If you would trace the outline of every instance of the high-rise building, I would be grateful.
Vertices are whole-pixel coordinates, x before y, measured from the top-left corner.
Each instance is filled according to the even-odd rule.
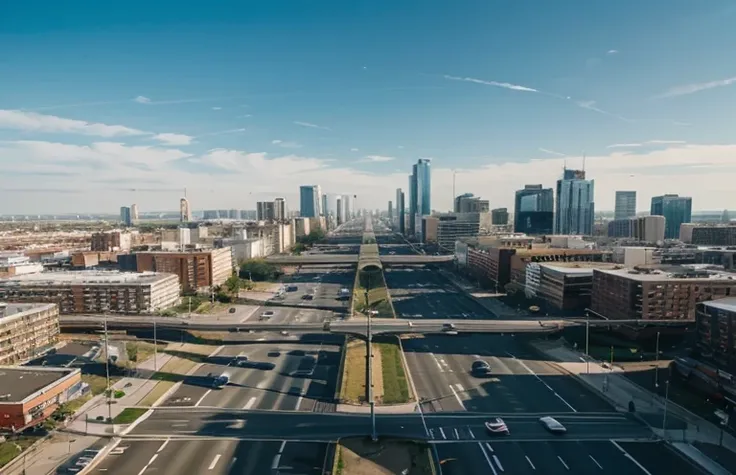
[[[190,206],[188,199],[184,197],[180,199],[180,222],[187,222],[192,221],[192,214]]]
[[[586,180],[585,170],[572,170],[564,169],[563,179],[557,180],[557,195],[554,233],[561,234],[591,235],[593,231],[594,211],[594,180]]]
[[[353,195],[342,195],[343,218],[346,222],[354,217],[354,202]]]
[[[684,223],[690,223],[692,219],[692,198],[688,197],[680,197],[676,194],[664,194],[666,195],[652,197],[651,204],[650,214],[654,216],[665,216],[665,239],[678,239],[680,234],[680,225]]]
[[[431,215],[431,161],[428,159],[419,159],[417,162],[417,213],[422,216]]]
[[[275,202],[257,202],[257,220],[262,221],[271,221],[276,219],[275,216],[276,211],[275,208]]]
[[[320,185],[314,185],[314,201],[316,205],[317,209],[317,216],[326,215],[326,211],[323,207],[323,197],[322,199],[323,194]]]
[[[230,209],[228,212],[228,219],[232,219],[234,220],[239,219],[239,214],[240,216],[239,210],[235,209]]]
[[[328,196],[327,194],[323,194],[321,198],[322,202],[322,212],[324,216],[328,216],[329,214],[328,200]]]
[[[481,212],[489,212],[489,200],[481,200],[480,197],[476,197],[471,193],[466,193],[456,197],[454,205],[454,212],[458,213]]]
[[[392,221],[393,219],[393,203],[390,199],[388,202],[388,219]]]
[[[120,210],[120,219],[123,225],[127,226],[131,226],[132,225],[132,221],[131,208],[129,207],[121,207]]]
[[[287,210],[286,203],[284,198],[275,198],[273,205],[274,205],[274,215],[273,219],[280,221],[286,220],[288,216],[287,215]]]
[[[491,210],[491,225],[508,225],[509,215],[507,208],[499,208]]]
[[[398,222],[397,230],[402,234],[406,233],[405,232],[405,205],[404,201],[405,197],[404,192],[399,187],[396,191],[396,211]]]
[[[636,191],[616,191],[615,196],[615,208],[614,219],[616,220],[634,218],[636,215]]]
[[[131,205],[131,220],[133,224],[136,224],[139,220],[139,212],[138,205],[134,203],[134,204]]]
[[[412,166],[412,173],[409,177],[409,191],[408,228],[408,233],[412,235],[415,234],[416,229],[415,218],[417,211],[417,196],[418,192],[417,187],[417,166],[416,164]]]
[[[514,220],[514,231],[518,233],[523,233],[531,235],[544,234],[552,234],[554,226],[554,193],[552,188],[543,188],[541,184],[536,185],[525,185],[524,189],[516,191],[515,197]]]
[[[343,200],[339,196],[336,201],[336,216],[337,224],[338,226],[344,223],[344,219]]]
[[[301,217],[317,217],[320,215],[321,201],[321,192],[319,186],[309,185],[304,185],[300,187],[300,213]]]

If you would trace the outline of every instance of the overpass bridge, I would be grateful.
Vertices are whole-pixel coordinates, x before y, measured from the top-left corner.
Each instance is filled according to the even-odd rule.
[[[340,255],[319,254],[315,255],[303,255],[299,256],[285,255],[280,255],[268,256],[265,260],[277,265],[351,265],[359,263],[359,255]],[[446,263],[455,260],[453,255],[430,256],[424,255],[384,255],[377,257],[383,266],[410,265],[420,265]]]

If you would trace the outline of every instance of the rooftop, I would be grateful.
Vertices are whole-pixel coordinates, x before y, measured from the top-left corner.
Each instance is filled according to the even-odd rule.
[[[35,313],[36,312],[53,308],[56,304],[40,303],[10,303],[0,302],[0,309],[3,309],[0,313],[0,320],[6,318],[16,318]]]
[[[122,284],[150,284],[169,277],[174,274],[159,273],[146,271],[138,273],[132,272],[106,271],[84,270],[86,271],[56,271],[22,275],[0,280],[0,285],[17,285],[42,283],[53,284],[113,284],[117,283]]]
[[[78,370],[79,369],[53,368],[42,368],[7,366],[0,366],[0,404],[5,403],[17,403],[22,401],[36,392],[41,390],[53,383]]]
[[[517,249],[516,255],[523,257],[527,257],[551,255],[587,255],[610,254],[611,251],[584,249],[553,248],[533,248],[531,249]]]
[[[594,269],[614,269],[622,267],[620,264],[601,262],[556,262],[554,263],[539,263],[540,267],[544,267],[558,272],[570,274],[587,274],[592,275]]]
[[[732,312],[736,313],[736,297],[729,297],[725,298],[711,301],[703,302],[704,305],[718,309]]]
[[[665,280],[686,282],[696,280],[719,280],[723,281],[732,280],[736,286],[736,274],[731,273],[706,270],[699,270],[683,267],[669,266],[665,269],[637,268],[633,269],[629,268],[611,269],[599,269],[600,272],[616,275],[639,281],[661,281]]]

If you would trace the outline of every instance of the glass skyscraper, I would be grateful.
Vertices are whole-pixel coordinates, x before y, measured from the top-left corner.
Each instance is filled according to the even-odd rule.
[[[408,233],[411,235],[415,234],[415,216],[417,213],[417,166],[416,164],[412,166],[412,173],[409,177],[409,198],[408,221]]]
[[[304,185],[300,187],[300,217],[317,217],[320,215],[321,201],[319,186],[309,185]]]
[[[615,206],[614,219],[618,220],[623,219],[627,219],[636,217],[636,191],[616,191],[615,196]]]
[[[417,196],[417,214],[424,216],[431,214],[431,163],[429,159],[419,159],[416,164]]]
[[[514,231],[531,235],[546,234],[552,234],[554,226],[554,193],[552,188],[544,188],[540,185],[525,185],[524,189],[516,191],[515,199],[514,218]]]
[[[680,235],[680,225],[684,223],[690,223],[692,219],[692,197],[680,197],[676,194],[667,194],[662,196],[652,197],[651,204],[650,215],[665,216],[665,239],[678,239]]]
[[[565,169],[563,178],[557,181],[557,197],[555,217],[555,226],[554,233],[559,234],[567,234],[588,235],[592,234],[594,218],[594,180],[585,180],[585,170],[571,170]]]

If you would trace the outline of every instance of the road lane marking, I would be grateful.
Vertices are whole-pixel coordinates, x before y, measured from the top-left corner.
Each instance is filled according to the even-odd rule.
[[[490,452],[490,453],[494,453],[494,450],[491,445],[487,442],[485,444],[487,448]]]
[[[504,472],[503,465],[502,467],[501,463],[496,455],[494,454],[492,457],[493,459],[496,463],[501,472]]]
[[[221,345],[212,352],[209,356],[211,358],[218,354],[219,352],[223,350],[225,346],[223,345]]]
[[[197,402],[195,405],[195,407],[199,406],[207,395],[213,390],[209,389],[208,389]]]
[[[303,396],[299,396],[296,403],[294,411],[295,410],[299,410],[299,408],[303,399]]]
[[[261,382],[260,381],[256,387],[258,389],[263,389],[268,386],[268,382],[264,381]]]
[[[444,369],[437,358],[433,353],[430,353],[431,356],[435,362],[440,372],[444,372]]]
[[[209,466],[208,469],[209,470],[213,470],[217,464],[221,456],[220,454],[216,454]]]
[[[557,457],[564,467],[568,470],[570,470],[569,466],[567,465],[563,459],[559,456],[557,456]]]
[[[482,444],[478,443],[480,449],[493,473],[493,475],[498,475],[497,473],[494,465],[490,458],[486,452]]]
[[[243,409],[245,410],[249,410],[255,403],[257,398],[254,396],[253,398],[252,396],[244,406]]]
[[[512,354],[508,352],[506,352],[510,357],[516,361],[528,372],[532,375],[539,381],[543,383],[549,390],[574,412],[578,411],[556,392],[522,361]]]
[[[533,470],[536,470],[536,468],[532,462],[529,458],[529,457],[525,455],[525,457],[527,461]]]
[[[557,393],[553,391],[554,395],[557,397],[565,404],[574,412],[577,412],[576,409],[572,406],[563,398]]]
[[[454,430],[455,438],[459,440],[460,438],[459,433],[457,428],[454,428]]]
[[[593,456],[589,454],[590,459],[599,467],[599,469],[603,470],[603,468],[600,464]]]
[[[157,451],[157,453],[159,453],[166,447],[170,440],[171,439],[166,439],[163,443],[159,448]]]
[[[473,432],[470,427],[468,427],[468,431],[472,439],[475,439],[475,436]]]
[[[140,471],[138,474],[138,475],[142,475],[148,468],[156,459],[158,456],[158,454],[154,454],[150,460],[148,462]]]
[[[171,427],[174,428],[183,427],[187,427],[188,425],[188,423],[174,423],[176,424],[171,424]]]
[[[653,475],[644,467],[632,456],[619,445],[616,441],[612,440],[610,440],[614,446],[616,446],[623,454],[626,457],[639,467],[646,475]]]
[[[281,454],[283,451],[286,445],[287,441],[285,440],[283,440],[278,453]]]
[[[429,429],[430,435],[430,436],[433,440],[435,438],[434,434],[433,429]]]
[[[454,385],[456,386],[458,392],[463,392],[464,390],[463,386],[462,385],[458,383],[458,384]]]
[[[444,432],[442,427],[440,427],[439,430],[441,435],[443,439],[446,439],[447,438]]]
[[[455,389],[452,385],[449,385],[450,388],[454,396],[462,408],[465,409],[465,407],[463,403]]]
[[[233,457],[230,462],[229,464],[229,468],[227,469],[231,470],[237,460],[237,457]]]

